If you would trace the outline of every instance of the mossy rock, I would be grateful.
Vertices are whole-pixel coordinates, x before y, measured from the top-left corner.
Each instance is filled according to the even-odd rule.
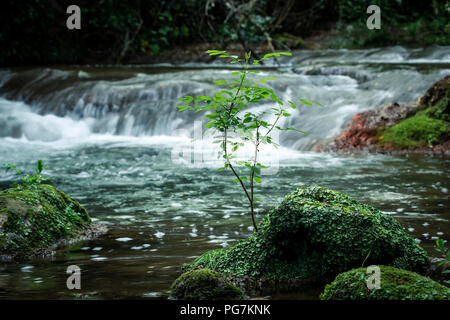
[[[323,300],[450,300],[450,289],[434,281],[427,277],[422,276],[416,273],[387,266],[379,266],[381,279],[379,288],[368,289],[367,283],[371,275],[367,273],[367,268],[361,268],[352,270],[339,274],[334,281],[326,286],[324,292],[319,296]]]
[[[42,184],[41,185],[21,186],[0,192],[0,256],[5,260],[40,255],[48,253],[50,248],[62,240],[74,238],[85,232],[89,228],[91,220],[86,210],[74,199],[50,185]]]
[[[450,134],[450,76],[447,76],[437,82],[431,87],[427,91],[419,100],[418,112],[412,117],[403,120],[391,127],[385,128],[380,128],[377,138],[378,145],[386,150],[393,149],[408,149],[431,148],[436,145],[443,145],[448,142]]]
[[[270,211],[259,224],[258,231],[246,239],[228,248],[209,251],[186,266],[186,270],[201,268],[208,268],[221,272],[227,276],[249,277],[255,279],[291,280],[296,279],[314,280],[331,279],[341,272],[367,264],[390,265],[405,269],[415,269],[423,267],[429,262],[425,252],[394,218],[368,205],[362,204],[346,195],[323,187],[313,186],[299,188],[285,197],[281,204]]]
[[[201,269],[184,273],[174,281],[171,287],[171,297],[176,299],[193,300],[232,300],[243,299],[245,296],[243,291],[227,280],[225,276],[220,273],[207,269]]]

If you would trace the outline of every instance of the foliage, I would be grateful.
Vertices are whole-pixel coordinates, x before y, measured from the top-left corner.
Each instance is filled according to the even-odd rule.
[[[363,204],[341,193],[323,187],[314,186],[299,188],[287,195],[280,205],[270,211],[259,224],[259,231],[229,248],[209,251],[186,266],[187,270],[204,267],[219,271],[227,275],[248,276],[255,279],[262,278],[279,280],[305,278],[319,280],[362,265],[383,264],[406,269],[415,269],[423,267],[428,262],[426,252],[404,231],[402,226],[392,217],[384,214],[379,210]]]
[[[323,300],[446,300],[450,299],[450,289],[428,278],[415,273],[387,266],[379,266],[381,273],[381,287],[378,289],[375,288],[371,290],[367,288],[367,281],[370,275],[366,272],[366,268],[355,269],[338,275],[334,281],[326,286],[324,291],[320,297]]]
[[[205,127],[215,129],[218,134],[215,141],[220,146],[219,157],[224,159],[224,166],[217,170],[225,170],[229,168],[236,177],[235,181],[240,184],[249,202],[252,221],[255,230],[257,231],[254,209],[257,200],[254,196],[254,183],[261,183],[261,171],[266,167],[258,161],[259,148],[263,144],[277,146],[271,135],[274,130],[291,130],[306,133],[293,128],[283,128],[278,125],[280,120],[291,116],[288,109],[296,109],[296,105],[291,101],[284,102],[278,97],[273,89],[262,85],[277,78],[272,77],[264,78],[250,82],[250,76],[260,72],[249,67],[256,66],[262,61],[282,55],[291,56],[290,52],[267,53],[261,60],[256,59],[251,60],[251,52],[246,53],[244,59],[229,55],[226,51],[209,50],[205,52],[212,56],[228,59],[230,64],[240,64],[240,70],[231,73],[238,78],[232,81],[220,80],[213,80],[222,89],[213,96],[185,96],[179,99],[186,104],[177,107],[180,111],[191,110],[196,112],[203,111],[212,111],[205,116],[209,121]],[[253,156],[247,161],[238,161],[232,164],[233,153],[249,142],[253,145]],[[268,110],[261,111],[254,113],[247,110],[254,105],[262,104],[264,102],[270,102],[275,106]],[[248,175],[238,174],[239,165],[243,171],[248,169]],[[300,99],[300,102],[309,105],[317,102]]]
[[[34,174],[25,174],[24,175],[23,170],[18,169],[16,165],[6,164],[5,167],[7,171],[11,170],[15,170],[16,175],[21,177],[21,181],[22,183],[21,185],[16,182],[12,185],[16,188],[29,187],[38,185],[43,182],[46,181],[50,181],[50,178],[42,175],[41,174],[44,168],[43,162],[42,160],[38,160],[36,165],[36,169]]]
[[[176,299],[193,300],[233,300],[242,299],[245,297],[243,292],[229,281],[221,274],[208,269],[202,269],[200,270],[195,270],[184,273],[174,281],[171,287],[171,296]]]
[[[442,137],[449,134],[449,127],[448,122],[441,120],[431,118],[423,114],[418,114],[410,118],[406,119],[391,127],[386,129],[379,138],[382,145],[386,145],[389,144],[396,148],[402,148],[411,149],[426,146],[431,147],[440,142]]]
[[[444,260],[439,262],[437,266],[444,266],[444,270],[443,270],[442,274],[450,274],[450,270],[446,268],[450,265],[450,251],[445,247],[444,240],[440,238],[436,240],[435,250],[439,252],[443,258]],[[444,280],[444,283],[450,284],[450,280]]]
[[[0,255],[20,257],[39,254],[47,252],[49,247],[59,240],[71,238],[84,230],[90,222],[90,217],[84,208],[73,198],[49,185],[42,184],[33,186],[25,185],[18,188],[12,188],[0,192]]]
[[[331,45],[337,47],[382,46],[396,44],[426,45],[433,44],[448,45],[450,41],[449,1],[375,0],[321,0],[287,1],[219,0],[180,1],[176,0],[146,1],[138,0],[125,1],[115,0],[88,1],[80,0],[75,3],[81,8],[81,30],[67,30],[66,25],[66,8],[74,3],[68,0],[33,0],[13,1],[2,2],[2,17],[3,26],[0,32],[0,44],[4,50],[0,51],[0,64],[87,63],[126,62],[135,57],[146,55],[153,56],[177,46],[182,46],[205,42],[218,44],[224,48],[231,42],[240,42],[248,52],[252,43],[266,43],[271,51],[276,47],[286,49],[291,46],[288,42],[280,41],[279,35],[289,34],[295,37],[306,37],[323,30],[334,30],[337,23],[337,37]],[[380,5],[382,12],[382,30],[368,30],[365,25],[367,7],[372,4]]]
[[[442,144],[448,141],[450,130],[450,77],[447,76],[434,84],[425,94],[420,100],[420,104],[417,109],[420,110],[414,116],[403,120],[391,127],[387,128],[381,128],[377,138],[378,144],[386,149],[393,148],[404,148],[411,149],[425,147],[432,147],[437,144]]]
[[[397,1],[385,0],[365,0],[361,1],[345,0],[340,0],[338,5],[339,17],[335,34],[337,36],[328,45],[333,48],[353,48],[370,47],[392,45],[409,45],[416,46],[420,45],[424,46],[433,44],[446,45],[450,45],[450,18],[449,3],[435,1],[425,2],[419,2],[411,0],[401,0]],[[367,16],[366,10],[369,5],[378,5],[381,10],[381,30],[369,30],[366,25]]]

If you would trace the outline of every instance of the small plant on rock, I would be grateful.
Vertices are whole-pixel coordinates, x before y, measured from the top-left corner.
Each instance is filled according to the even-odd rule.
[[[23,170],[18,169],[16,165],[8,164],[5,165],[6,171],[13,170],[15,170],[17,176],[20,176],[22,181],[22,185],[16,182],[12,185],[16,188],[20,188],[22,186],[28,187],[36,185],[38,185],[44,181],[48,181],[51,179],[48,177],[44,176],[41,174],[44,168],[43,162],[42,160],[38,160],[36,166],[35,173],[33,174],[24,174]]]
[[[179,111],[191,110],[196,112],[203,111],[211,111],[204,116],[209,120],[205,127],[214,129],[219,132],[214,141],[220,145],[219,157],[224,158],[224,166],[217,170],[223,170],[230,169],[235,177],[235,181],[239,183],[249,202],[252,221],[254,229],[257,232],[257,224],[255,218],[255,202],[260,200],[255,197],[255,183],[261,183],[261,170],[267,168],[257,159],[261,144],[277,145],[272,136],[273,130],[292,130],[302,133],[306,133],[291,127],[283,128],[279,126],[280,120],[291,116],[290,109],[296,109],[296,104],[292,101],[283,101],[277,95],[272,88],[264,86],[268,81],[277,80],[273,76],[253,81],[250,80],[251,76],[260,72],[252,68],[264,60],[283,55],[290,56],[289,52],[268,53],[259,60],[251,58],[251,52],[246,52],[244,59],[229,54],[225,51],[213,50],[207,50],[207,54],[228,60],[230,64],[240,64],[240,70],[231,73],[238,78],[230,81],[220,79],[212,81],[221,88],[214,96],[185,96],[179,99],[183,101],[184,105],[178,106]],[[235,158],[232,154],[249,142],[254,150],[251,158],[245,161],[231,161]],[[272,107],[267,110],[252,112],[247,109],[265,102],[272,102]],[[298,102],[308,105],[320,104],[316,102],[302,99]]]

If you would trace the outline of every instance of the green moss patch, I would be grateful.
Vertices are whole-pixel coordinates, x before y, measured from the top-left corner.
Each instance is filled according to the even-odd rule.
[[[380,288],[368,289],[367,283],[371,275],[366,272],[366,268],[355,269],[338,275],[334,281],[326,286],[324,291],[320,297],[323,300],[358,300],[362,299],[367,300],[446,300],[450,299],[450,289],[428,278],[415,273],[387,266],[380,266],[381,275]]]
[[[386,129],[379,138],[380,143],[383,145],[390,145],[396,148],[405,148],[407,149],[425,147],[430,147],[441,142],[443,138],[448,137],[450,129],[449,123],[443,120],[432,118],[426,114],[436,112],[430,109],[429,111],[420,113],[410,118],[406,119],[391,127]]]
[[[269,212],[260,223],[258,231],[246,239],[229,248],[209,251],[186,266],[187,271],[198,268],[209,268],[223,273],[228,276],[242,276],[254,279],[273,279],[277,280],[310,279],[320,280],[336,276],[339,273],[359,266],[373,264],[390,265],[406,269],[415,269],[426,265],[428,261],[425,251],[404,231],[402,226],[392,217],[384,214],[379,210],[363,204],[341,193],[323,187],[313,186],[299,188],[285,197],[281,204]]]
[[[203,269],[199,270],[195,270],[184,273],[173,282],[171,289],[171,296],[176,299],[195,300],[228,300],[243,299],[245,296],[241,289],[238,288],[230,282],[221,274],[208,269]]]
[[[78,235],[88,228],[91,220],[86,210],[74,199],[50,185],[42,184],[41,185],[21,186],[0,192],[0,256],[18,258],[46,253],[50,247],[62,239],[69,239]]]

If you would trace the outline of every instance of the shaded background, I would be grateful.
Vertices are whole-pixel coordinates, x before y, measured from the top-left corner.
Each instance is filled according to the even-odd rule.
[[[250,0],[194,0],[174,1],[135,0],[129,1],[114,0],[86,1],[27,0],[23,1],[3,1],[0,15],[2,23],[0,34],[0,65],[98,63],[149,63],[161,60],[172,62],[197,59],[195,49],[204,44],[220,49],[243,48],[257,52],[262,50],[308,48],[344,48],[377,47],[389,45],[423,46],[432,44],[450,45],[450,0],[421,1],[405,0],[307,0],[303,1],[285,0],[260,1]],[[381,7],[382,30],[367,30],[366,23],[368,16],[366,10],[372,3]],[[71,3],[81,7],[81,30],[68,30],[66,26],[67,15],[66,10]]]

